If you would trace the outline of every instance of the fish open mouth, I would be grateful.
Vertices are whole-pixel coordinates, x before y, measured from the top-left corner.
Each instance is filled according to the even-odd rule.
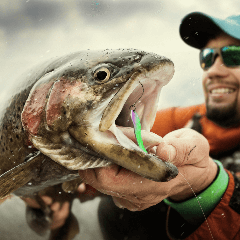
[[[135,110],[139,117],[141,125],[141,134],[143,138],[145,143],[149,143],[145,147],[147,152],[152,145],[156,144],[156,138],[158,142],[162,139],[156,136],[154,139],[150,139],[153,137],[153,134],[148,134],[150,131],[155,119],[159,97],[160,92],[161,84],[158,80],[150,80],[145,78],[140,80],[136,83],[136,87],[128,97],[121,111],[117,117],[108,130],[113,134],[120,145],[125,148],[133,150],[142,151],[136,142],[134,131],[134,127],[133,122],[131,118],[131,110]]]
[[[152,147],[161,141],[161,138],[155,134],[150,132],[154,122],[157,110],[161,88],[171,79],[172,66],[167,65],[163,67],[149,72],[145,71],[129,80],[118,92],[111,100],[103,113],[99,126],[99,130],[102,132],[109,131],[115,136],[115,140],[117,140],[118,144],[127,149],[142,151],[142,150],[136,143],[133,130],[134,126],[131,117],[131,110],[135,110],[141,122],[142,136],[145,141],[143,141],[149,145],[145,145],[147,152]]]

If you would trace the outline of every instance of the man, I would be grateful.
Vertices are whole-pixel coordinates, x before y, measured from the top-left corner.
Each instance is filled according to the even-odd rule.
[[[221,163],[213,160],[209,156],[209,144],[210,146],[210,156],[219,159],[233,153],[239,145],[240,135],[240,62],[238,57],[240,50],[240,16],[233,16],[225,20],[220,20],[201,13],[191,13],[184,18],[180,27],[180,35],[187,44],[196,48],[201,49],[200,62],[203,69],[203,88],[205,96],[205,105],[182,108],[174,108],[158,111],[152,131],[163,137],[163,141],[156,145],[156,155],[163,160],[172,162],[179,168],[179,175],[174,179],[165,183],[158,183],[145,179],[138,175],[115,165],[107,168],[91,169],[79,172],[80,176],[84,177],[85,181],[101,192],[113,196],[102,198],[99,208],[99,218],[103,234],[105,239],[139,239],[225,239],[240,239],[240,205],[239,180],[231,173],[224,170]],[[236,155],[230,161],[232,170],[238,171]],[[195,131],[183,128],[190,125],[203,134],[201,135]],[[81,186],[83,192],[85,186]],[[167,211],[167,205],[171,206]]]
[[[117,209],[110,199],[104,199],[100,205],[99,214],[100,221],[106,239],[189,239],[240,239],[240,194],[238,188],[238,179],[233,180],[233,175],[229,171],[227,178],[222,175],[220,183],[218,178],[221,170],[214,176],[214,180],[205,187],[197,184],[197,180],[192,174],[198,175],[200,170],[196,164],[203,164],[201,153],[206,150],[200,137],[196,142],[192,134],[183,130],[173,131],[184,127],[194,120],[194,128],[199,130],[207,139],[210,145],[210,155],[217,159],[228,155],[239,147],[240,135],[240,16],[232,16],[225,20],[217,19],[201,13],[191,13],[184,18],[180,27],[180,34],[183,40],[190,46],[201,49],[200,58],[200,63],[203,70],[203,76],[202,80],[205,99],[204,105],[181,108],[172,108],[158,112],[152,131],[163,137],[169,145],[165,146],[165,151],[172,155],[177,154],[171,152],[170,146],[175,146],[176,151],[183,152],[182,161],[173,157],[165,158],[175,163],[183,174],[168,183],[158,183],[152,188],[149,182],[141,185],[136,183],[142,181],[141,177],[137,178],[134,174],[117,174],[117,168],[80,171],[79,174],[85,178],[86,182],[101,191],[112,195],[116,205],[133,211],[142,210],[134,213],[124,209]],[[167,215],[167,226],[168,236],[164,235],[165,229],[165,205],[161,201],[164,196],[168,197],[166,203],[172,207]],[[191,184],[187,187],[197,190],[198,200],[184,189],[187,180]],[[183,183],[178,186],[178,194],[174,193],[175,189],[169,185],[177,179]],[[157,155],[162,158],[164,147],[159,144]],[[206,170],[211,178],[215,169],[213,165]],[[236,172],[238,160],[232,159],[231,165]],[[224,188],[224,192],[218,200],[213,198]],[[122,186],[129,186],[128,189],[122,189],[117,183],[120,177]],[[195,144],[197,149],[186,148]],[[192,171],[188,173],[188,168],[195,166]],[[195,158],[196,162],[191,162],[190,157]],[[179,144],[185,142],[185,148]],[[212,164],[212,159],[207,164]],[[206,198],[201,203],[200,199]],[[154,196],[154,192],[159,193]]]

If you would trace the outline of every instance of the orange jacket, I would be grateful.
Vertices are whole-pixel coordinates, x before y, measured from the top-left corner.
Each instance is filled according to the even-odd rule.
[[[203,116],[200,121],[202,128],[202,134],[207,138],[210,145],[210,153],[214,155],[226,151],[230,150],[238,146],[240,142],[240,127],[236,128],[223,128],[215,124],[206,118],[205,114],[206,112],[206,108],[204,104],[196,106],[173,108],[158,111],[153,127],[151,131],[163,137],[170,132],[182,128],[190,121],[194,114],[198,112]],[[230,199],[232,198],[234,189],[238,187],[234,181],[233,175],[228,171],[226,170],[229,176],[229,183],[227,189],[218,205],[217,206],[208,217],[206,221],[199,226],[191,235],[186,238],[188,240],[211,239],[230,240],[240,240],[240,214],[238,213],[229,206]],[[167,218],[168,224],[171,224],[171,209]]]
[[[202,128],[202,134],[207,138],[210,145],[210,153],[214,155],[225,151],[230,150],[238,146],[240,142],[240,127],[236,128],[223,128],[215,124],[211,121],[207,119],[205,115],[206,111],[206,108],[204,104],[200,105],[187,107],[183,107],[166,109],[158,111],[156,117],[153,127],[151,131],[163,137],[164,136],[171,131],[179,129],[184,127],[193,116],[195,113],[199,112],[203,116],[200,121]]]

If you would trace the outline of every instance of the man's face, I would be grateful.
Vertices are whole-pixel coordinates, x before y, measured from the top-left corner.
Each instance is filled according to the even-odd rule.
[[[205,99],[207,110],[207,117],[214,122],[219,125],[225,127],[229,127],[234,126],[240,124],[240,67],[226,67],[223,63],[221,58],[218,54],[214,63],[209,69],[203,71],[203,78],[202,80]],[[236,45],[240,46],[240,41],[233,38],[225,34],[222,34],[217,37],[209,40],[205,48],[220,48],[224,46],[232,45]]]

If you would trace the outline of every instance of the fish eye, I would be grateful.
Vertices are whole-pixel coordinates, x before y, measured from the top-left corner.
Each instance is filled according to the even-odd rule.
[[[98,69],[97,69],[94,74],[94,78],[98,81],[102,83],[108,81],[111,75],[110,71],[106,67],[102,67]]]

